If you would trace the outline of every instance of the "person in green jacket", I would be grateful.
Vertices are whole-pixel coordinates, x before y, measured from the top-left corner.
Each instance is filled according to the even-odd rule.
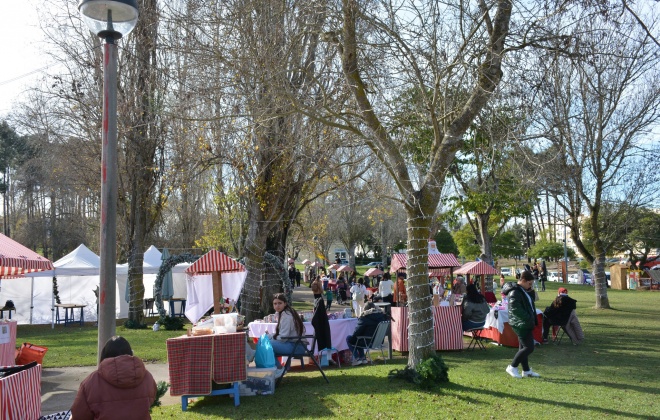
[[[540,375],[532,370],[528,362],[529,355],[534,351],[534,344],[533,331],[537,321],[536,310],[533,297],[528,292],[534,293],[533,288],[534,277],[532,273],[528,271],[523,271],[517,283],[510,282],[505,284],[501,293],[508,296],[508,302],[509,324],[518,337],[519,343],[519,348],[510,365],[506,368],[506,372],[514,378],[531,377],[540,377]],[[522,365],[523,370],[522,377],[519,372],[518,365]]]

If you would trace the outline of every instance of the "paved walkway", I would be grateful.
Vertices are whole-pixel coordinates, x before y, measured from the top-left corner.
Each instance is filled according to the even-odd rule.
[[[41,389],[42,415],[50,414],[69,410],[74,400],[81,382],[92,372],[96,369],[95,365],[85,367],[44,368],[42,372],[42,380]],[[169,383],[169,369],[168,364],[146,364],[147,368],[157,382],[161,381],[165,381]],[[313,296],[310,289],[306,286],[294,289],[293,301],[313,301]],[[161,405],[177,405],[181,403],[181,398],[171,396],[168,391],[161,399]]]

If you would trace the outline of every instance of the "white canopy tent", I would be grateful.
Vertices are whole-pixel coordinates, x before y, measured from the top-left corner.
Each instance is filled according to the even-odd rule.
[[[144,254],[143,269],[143,281],[145,289],[144,299],[153,298],[153,287],[162,262],[161,258],[162,254],[155,246],[151,245]],[[128,264],[117,265],[117,296],[118,318],[124,318],[128,317],[128,302],[126,298],[126,290],[128,278]],[[191,264],[183,263],[172,268],[174,297],[177,298],[187,298],[187,290],[185,269]],[[166,310],[170,309],[166,306]]]
[[[73,303],[87,305],[85,309],[85,319],[91,321],[96,320],[96,298],[94,291],[99,284],[99,257],[90,250],[83,243],[76,249],[53,264],[54,270],[25,274],[31,279],[14,279],[2,282],[0,293],[0,302],[7,300],[12,300],[17,308],[14,318],[20,324],[45,324],[54,322],[54,314],[53,277],[57,277],[58,291],[62,303]],[[28,280],[31,286],[26,288]]]

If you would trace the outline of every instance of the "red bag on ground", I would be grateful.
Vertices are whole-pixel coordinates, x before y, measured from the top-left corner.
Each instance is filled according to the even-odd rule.
[[[331,357],[336,362],[338,361],[338,357],[341,362],[342,365],[349,365],[352,361],[353,357],[351,352],[349,349],[345,349],[343,350],[342,350],[337,353],[333,353]]]
[[[40,346],[29,343],[23,343],[18,351],[15,362],[18,365],[24,365],[33,361],[35,361],[39,364],[42,364],[43,359],[48,349],[44,346]]]

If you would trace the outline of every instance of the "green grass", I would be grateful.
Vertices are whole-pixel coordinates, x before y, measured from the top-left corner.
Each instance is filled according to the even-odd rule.
[[[512,348],[489,345],[485,351],[439,352],[449,367],[450,382],[433,391],[422,391],[407,383],[387,380],[387,374],[391,369],[405,366],[406,358],[395,352],[395,359],[384,365],[336,368],[326,369],[330,384],[325,383],[318,372],[310,368],[288,373],[273,396],[242,397],[240,407],[235,407],[229,397],[202,398],[183,413],[179,405],[156,408],[152,414],[153,419],[262,418],[324,418],[339,417],[362,418],[573,418],[577,419],[610,418],[650,419],[660,417],[660,293],[607,290],[613,310],[593,310],[594,289],[588,286],[568,285],[570,295],[578,300],[578,314],[586,336],[585,343],[574,347],[565,338],[562,344],[541,346],[531,355],[530,364],[543,378],[515,380],[503,372],[516,351]],[[59,334],[42,332],[43,327],[19,326],[17,341],[30,341],[50,347],[43,366],[67,365],[62,356],[54,357],[50,351],[65,351],[64,340],[74,346],[75,354],[69,359],[73,365],[95,363],[96,328],[55,327]],[[126,336],[133,345],[136,354],[148,360],[165,361],[165,339],[181,332],[128,331],[118,328],[119,333]],[[541,292],[537,306],[542,309],[553,299],[560,284],[547,282],[547,292]],[[76,353],[86,353],[90,354],[83,357]]]

